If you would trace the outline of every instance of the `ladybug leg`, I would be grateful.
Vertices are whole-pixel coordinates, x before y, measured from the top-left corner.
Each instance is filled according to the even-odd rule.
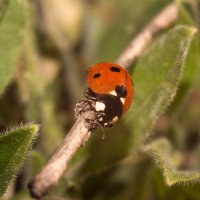
[[[100,125],[104,127],[113,127],[113,122],[111,121],[105,121],[105,118],[106,114],[104,112],[100,111],[101,112],[97,112],[96,116],[96,120],[99,127]]]
[[[100,123],[98,122],[97,113],[89,100],[83,100],[79,102],[78,102],[75,107],[75,119],[77,119],[80,114],[88,111],[94,111],[96,115],[95,118],[96,119],[91,119],[85,118],[85,119],[90,125],[90,131],[92,131],[96,129],[99,125]],[[98,115],[99,117],[101,116],[99,115]]]
[[[89,100],[89,101],[93,102],[97,101],[97,97],[95,93],[89,88],[86,88],[84,92],[85,99]]]
[[[77,119],[80,114],[89,110],[91,110],[91,106],[92,107],[88,101],[86,100],[82,100],[78,102],[75,106],[74,115],[75,115],[75,119]]]
[[[105,113],[101,111],[97,111],[99,112],[96,112],[96,120],[101,124],[102,124],[105,114]]]
[[[97,95],[89,88],[87,88],[84,93],[85,99],[77,103],[75,107],[75,119],[77,119],[80,114],[89,111],[94,111],[95,113],[95,119],[85,119],[86,121],[90,123],[91,127],[90,129],[91,131],[96,129],[98,127],[111,127],[113,126],[113,122],[108,120],[106,116],[107,115],[105,111],[106,105],[105,107],[104,101],[101,100],[103,99],[98,99],[101,97]]]
[[[113,123],[111,121],[105,126],[110,128],[113,127]]]
[[[91,127],[90,129],[91,131],[96,129],[99,125],[100,124],[98,118],[99,118],[100,119],[103,114],[104,113],[99,114],[101,113],[96,112],[95,107],[95,105],[98,99],[94,92],[89,88],[87,88],[84,92],[85,99],[77,103],[75,107],[75,119],[77,119],[80,114],[89,111],[94,111],[96,115],[95,117],[95,121],[93,118],[93,120],[89,119],[85,119],[86,121],[90,123]],[[97,116],[98,114],[98,117]]]
[[[79,115],[83,112],[89,111],[90,110],[94,110],[95,106],[95,102],[97,101],[97,98],[95,94],[90,88],[86,88],[84,92],[85,99],[80,101],[80,102],[77,103],[75,107],[75,119],[77,119],[78,115]]]

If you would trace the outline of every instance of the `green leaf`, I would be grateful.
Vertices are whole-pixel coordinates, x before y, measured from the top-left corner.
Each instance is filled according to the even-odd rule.
[[[23,33],[22,28],[24,27],[25,23],[25,17],[23,8],[20,2],[20,1],[15,0],[11,0],[5,12],[3,17],[0,22],[0,56],[0,75],[1,73],[0,80],[0,93],[1,95],[7,85],[11,79],[13,75],[16,63],[19,56],[21,43],[22,43]]]
[[[192,16],[192,14],[193,13],[189,12],[192,8],[191,7],[192,4],[188,2],[182,1],[178,1],[176,2],[179,12],[178,19],[176,21],[177,26],[178,24],[182,24],[186,25],[195,26],[195,22]]]
[[[34,124],[30,124],[12,130],[0,135],[0,196],[5,192],[7,187],[9,183],[16,175],[20,168],[23,163],[25,157],[32,144],[32,143],[35,138],[38,131],[39,126]]]
[[[132,76],[134,81],[135,89],[135,95],[132,108],[131,108],[129,113],[125,119],[129,124],[133,124],[132,128],[134,135],[133,143],[137,143],[141,139],[145,139],[149,134],[153,126],[158,118],[166,109],[170,104],[174,98],[176,94],[182,75],[186,58],[188,53],[189,48],[196,32],[196,28],[185,26],[177,26],[170,31],[158,40],[154,44],[145,54],[140,60]]]
[[[180,184],[183,183],[187,183],[200,181],[200,172],[178,170],[177,160],[178,160],[176,152],[173,153],[171,149],[171,145],[167,139],[162,138],[157,140],[146,146],[146,150],[150,156],[152,156],[155,161],[155,162],[162,171],[165,181],[167,185],[171,186],[178,183]]]

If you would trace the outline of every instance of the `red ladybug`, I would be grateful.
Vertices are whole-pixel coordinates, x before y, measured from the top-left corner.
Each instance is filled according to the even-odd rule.
[[[134,92],[133,85],[131,77],[126,69],[117,64],[108,62],[103,62],[95,64],[89,67],[88,72],[88,83],[89,87],[85,91],[85,99],[77,104],[75,111],[76,116],[82,112],[86,110],[91,110],[95,111],[96,115],[96,119],[92,123],[94,124],[92,128],[96,128],[98,126],[111,127],[122,115],[124,113],[128,110],[132,102]]]

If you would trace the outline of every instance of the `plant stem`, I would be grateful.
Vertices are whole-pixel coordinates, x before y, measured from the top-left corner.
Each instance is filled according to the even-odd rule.
[[[38,198],[40,198],[46,194],[57,182],[67,167],[69,162],[72,158],[75,153],[80,147],[82,145],[89,139],[90,135],[90,125],[85,119],[91,118],[91,116],[94,117],[94,112],[90,111],[79,116],[79,117],[76,121],[71,129],[61,144],[40,172],[35,177],[29,184],[30,191],[32,196]]]

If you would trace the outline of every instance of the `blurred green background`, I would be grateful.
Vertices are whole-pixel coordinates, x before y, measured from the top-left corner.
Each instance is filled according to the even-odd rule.
[[[115,61],[134,36],[144,28],[156,14],[173,1],[167,0],[71,0],[0,0],[0,127],[2,131],[0,138],[0,195],[0,199],[27,200],[31,199],[26,185],[42,167],[58,146],[74,123],[74,105],[83,98],[83,91],[87,87],[86,78],[87,66],[102,61]],[[94,132],[85,146],[78,150],[66,171],[57,185],[44,199],[60,200],[67,199],[77,200],[81,199],[104,200],[165,200],[169,199],[184,200],[200,200],[199,184],[200,176],[200,55],[199,47],[200,7],[200,0],[176,1],[179,12],[178,18],[170,28],[157,35],[141,57],[129,68],[135,87],[135,94],[132,106],[127,114],[112,128],[106,128],[104,134],[101,129]]]

